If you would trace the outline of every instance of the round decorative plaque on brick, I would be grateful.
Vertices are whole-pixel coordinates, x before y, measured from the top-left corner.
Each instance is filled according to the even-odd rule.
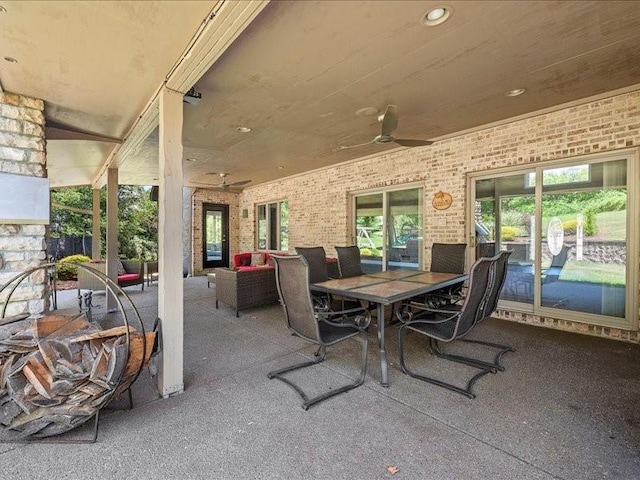
[[[451,206],[452,202],[452,196],[448,193],[440,191],[434,195],[432,202],[433,207],[437,210],[446,210]]]

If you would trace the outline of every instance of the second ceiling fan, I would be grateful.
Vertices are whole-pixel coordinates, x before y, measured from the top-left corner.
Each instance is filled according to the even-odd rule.
[[[388,105],[385,111],[385,113],[378,116],[378,120],[381,124],[381,133],[369,142],[355,145],[338,147],[339,150],[353,148],[373,144],[375,143],[380,144],[395,143],[401,146],[409,147],[426,146],[432,145],[434,143],[428,140],[408,139],[404,139],[396,138],[393,134],[396,129],[398,124],[397,109],[396,105]]]
[[[226,173],[220,173],[217,175],[221,176],[222,182],[217,185],[216,186],[221,189],[226,190],[230,188],[231,187],[240,187],[245,185],[251,182],[251,180],[246,180],[231,182],[227,182],[226,177],[230,174]]]

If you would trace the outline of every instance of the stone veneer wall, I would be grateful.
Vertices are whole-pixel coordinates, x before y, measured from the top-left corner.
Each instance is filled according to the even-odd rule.
[[[46,155],[45,151],[43,101],[9,93],[0,93],[0,172],[27,176],[46,177]],[[44,264],[47,258],[45,236],[47,228],[43,225],[13,224],[0,224],[0,285],[6,284],[11,278],[29,268]],[[23,312],[41,313],[48,309],[48,288],[45,271],[38,271],[22,282],[11,298],[6,314],[10,315]],[[6,303],[7,290],[0,297],[0,305]]]
[[[209,189],[196,189],[192,196],[192,223],[193,227],[192,244],[192,270],[195,275],[205,272],[212,271],[214,269],[203,269],[202,255],[203,243],[202,221],[203,207],[203,203],[221,204],[229,206],[229,237],[230,258],[239,251],[239,220],[238,193],[226,191]]]
[[[350,195],[367,189],[416,184],[424,187],[424,209],[425,267],[429,268],[431,242],[465,242],[466,174],[515,165],[524,165],[640,145],[640,90],[517,121],[476,131],[440,141],[429,147],[407,149],[286,178],[273,182],[245,189],[241,194],[239,208],[250,211],[249,218],[240,221],[240,249],[251,250],[254,242],[255,204],[283,199],[289,202],[289,241],[292,248],[301,245],[323,245],[329,254],[333,253],[333,246],[351,244]],[[516,321],[625,340],[640,343],[639,333],[511,312],[499,312],[502,317]],[[448,210],[439,211],[432,208],[431,200],[438,191],[451,193],[454,201]]]

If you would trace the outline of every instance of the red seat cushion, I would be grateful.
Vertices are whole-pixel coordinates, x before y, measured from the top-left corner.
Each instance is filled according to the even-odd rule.
[[[128,274],[118,275],[118,282],[130,281],[139,279],[141,275],[134,273],[130,273]]]
[[[275,269],[275,267],[271,265],[263,265],[261,266],[244,266],[238,267],[235,269],[239,272],[254,271],[258,270],[271,269]]]

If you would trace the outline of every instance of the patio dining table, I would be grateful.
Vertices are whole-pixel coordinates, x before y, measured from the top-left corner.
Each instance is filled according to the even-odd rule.
[[[334,279],[309,285],[312,291],[321,292],[348,297],[354,299],[368,301],[377,305],[378,342],[380,355],[381,385],[385,387],[389,387],[388,365],[386,355],[384,333],[385,326],[384,315],[385,306],[420,295],[463,282],[468,278],[466,274],[432,272],[420,270],[397,269],[353,277]]]

